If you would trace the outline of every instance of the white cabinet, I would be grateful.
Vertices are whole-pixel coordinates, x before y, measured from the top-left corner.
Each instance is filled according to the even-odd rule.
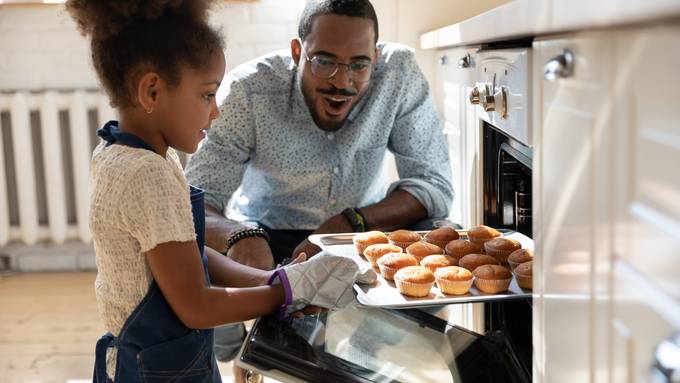
[[[441,109],[444,121],[444,131],[449,147],[449,155],[452,167],[455,195],[454,202],[450,214],[450,219],[466,228],[480,222],[479,212],[481,181],[478,176],[479,170],[479,137],[480,125],[474,106],[468,102],[468,96],[474,84],[475,73],[477,69],[475,56],[477,48],[460,48],[438,52],[439,62],[436,74],[436,82],[442,101]]]
[[[536,247],[534,317],[534,380],[540,382],[600,382],[645,381],[656,344],[680,327],[680,187],[680,99],[674,84],[680,83],[680,28],[659,27],[620,31],[593,32],[534,42],[535,115],[534,190],[534,238]],[[573,73],[555,81],[543,79],[543,69],[551,59],[556,66],[566,49],[573,54]]]

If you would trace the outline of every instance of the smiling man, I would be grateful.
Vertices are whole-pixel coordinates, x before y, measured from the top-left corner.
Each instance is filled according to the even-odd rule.
[[[299,38],[292,40],[289,52],[277,52],[237,67],[225,78],[226,98],[221,107],[221,114],[201,147],[188,163],[187,176],[191,184],[206,189],[207,244],[239,262],[266,269],[302,251],[312,256],[319,250],[306,239],[312,233],[350,232],[408,227],[427,218],[446,217],[453,198],[450,168],[446,144],[428,84],[417,65],[412,50],[399,44],[378,43],[378,20],[369,0],[311,0],[305,7],[299,25]],[[400,180],[389,184],[386,179],[384,163],[387,150],[394,154]]]

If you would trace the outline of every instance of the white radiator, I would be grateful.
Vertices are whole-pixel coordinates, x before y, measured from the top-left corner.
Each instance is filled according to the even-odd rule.
[[[30,245],[44,241],[60,244],[68,240],[78,240],[88,244],[91,240],[88,224],[89,187],[89,169],[92,150],[98,141],[94,133],[101,124],[115,117],[114,110],[109,106],[107,97],[99,91],[78,90],[67,92],[46,91],[38,93],[30,92],[0,93],[0,147],[3,153],[0,157],[0,247],[14,241]]]

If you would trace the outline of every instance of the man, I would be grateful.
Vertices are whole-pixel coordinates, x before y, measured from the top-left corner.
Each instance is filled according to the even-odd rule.
[[[396,44],[378,44],[378,23],[374,9],[368,0],[312,0],[305,6],[299,25],[299,38],[291,41],[290,54],[276,53],[242,65],[231,72],[225,81],[227,96],[221,108],[221,116],[208,133],[208,137],[186,167],[190,183],[206,190],[206,244],[244,264],[265,269],[302,252],[312,255],[320,250],[306,239],[310,234],[378,230],[386,231],[409,226],[427,218],[446,217],[453,198],[450,168],[446,145],[428,84],[417,66],[412,50]],[[387,149],[394,154],[400,179],[388,186],[384,179],[383,163]],[[225,218],[225,211],[232,196],[233,214],[241,216],[239,221]]]

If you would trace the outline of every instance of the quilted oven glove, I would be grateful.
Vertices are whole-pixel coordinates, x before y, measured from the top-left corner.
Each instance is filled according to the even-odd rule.
[[[268,283],[273,284],[282,283],[285,294],[285,300],[279,312],[279,317],[283,318],[290,313],[311,305],[331,309],[342,308],[354,302],[353,285],[360,273],[357,265],[352,259],[340,256],[331,255],[323,252],[304,262],[290,265],[275,270]]]

